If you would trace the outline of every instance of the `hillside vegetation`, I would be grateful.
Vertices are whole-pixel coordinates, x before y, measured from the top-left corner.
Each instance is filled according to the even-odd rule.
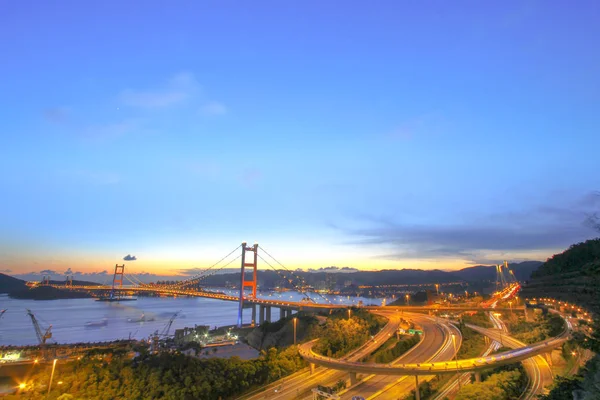
[[[586,337],[578,338],[578,344],[595,352],[596,356],[590,360],[582,371],[575,378],[558,378],[552,391],[548,395],[541,397],[545,400],[555,400],[572,399],[574,391],[581,400],[595,400],[600,399],[600,357],[596,354],[600,353],[600,325],[598,317],[600,313],[600,238],[573,245],[563,252],[555,255],[549,259],[536,271],[532,275],[532,279],[523,289],[523,296],[530,298],[548,297],[577,304],[594,313],[593,333]]]

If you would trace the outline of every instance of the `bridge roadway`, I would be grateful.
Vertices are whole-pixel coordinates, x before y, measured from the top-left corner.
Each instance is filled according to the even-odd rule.
[[[116,291],[129,292],[149,292],[166,294],[170,295],[200,297],[236,302],[239,302],[239,297],[208,291],[202,291],[169,287],[145,286],[124,286],[121,288],[115,288]],[[338,304],[326,304],[307,302],[298,302],[268,299],[254,298],[244,298],[244,303],[251,305],[261,305],[287,308],[296,310],[317,309],[335,309],[348,308],[348,305]],[[372,311],[401,311],[414,312],[447,311],[461,312],[468,311],[489,311],[489,308],[473,306],[443,306],[435,305],[433,306],[368,306],[360,307]],[[58,289],[69,290],[94,291],[108,291],[112,290],[112,286],[106,285],[68,285],[70,286],[52,284],[51,286]],[[494,308],[495,311],[523,311],[523,309],[515,307],[511,309],[507,308]]]
[[[343,360],[338,360],[317,354],[312,349],[314,343],[310,342],[299,346],[299,351],[302,357],[309,362],[329,368],[358,373],[389,375],[412,375],[453,374],[460,372],[480,371],[498,366],[515,363],[537,355],[547,353],[551,350],[560,346],[568,339],[570,330],[566,329],[563,333],[557,337],[527,346],[489,356],[458,360],[454,362],[439,362],[405,363],[397,365],[351,362]],[[471,328],[475,325],[467,325]]]

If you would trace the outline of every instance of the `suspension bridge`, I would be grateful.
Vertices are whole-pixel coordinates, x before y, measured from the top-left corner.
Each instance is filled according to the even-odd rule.
[[[243,327],[243,309],[251,309],[251,325],[261,324],[265,321],[272,322],[272,308],[279,308],[279,318],[285,318],[300,310],[316,312],[351,307],[343,304],[335,304],[319,293],[310,291],[311,287],[306,283],[305,279],[281,263],[262,247],[256,243],[250,247],[245,241],[240,246],[236,246],[232,251],[215,263],[192,277],[170,284],[144,283],[134,274],[125,271],[125,264],[115,266],[111,285],[74,285],[72,278],[61,284],[52,283],[48,277],[39,282],[28,282],[28,286],[35,287],[42,285],[67,290],[108,293],[106,300],[119,302],[123,293],[139,293],[143,292],[176,296],[200,297],[239,303],[237,322],[237,327]],[[265,299],[257,297],[258,279],[258,263],[259,259],[306,297],[301,301],[288,301],[276,299]],[[510,282],[503,280],[502,289],[495,294],[490,302],[472,307],[434,305],[430,306],[369,306],[364,308],[372,310],[391,309],[421,312],[427,312],[436,310],[469,311],[488,310],[495,307],[497,301],[514,295],[520,287],[516,281]],[[240,259],[241,274],[238,297],[204,289],[199,286],[202,281],[226,268]],[[496,308],[499,311],[505,310]]]

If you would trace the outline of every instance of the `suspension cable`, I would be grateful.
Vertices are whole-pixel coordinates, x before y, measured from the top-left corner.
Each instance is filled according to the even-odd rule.
[[[188,285],[190,281],[193,281],[202,277],[202,276],[213,268],[224,260],[226,259],[238,250],[241,246],[242,245],[239,245],[233,250],[231,252],[209,267],[207,269],[203,270],[194,276],[185,280],[178,282],[173,285],[169,285],[171,286],[176,287],[184,286]]]
[[[305,279],[287,268],[270,254],[261,246],[259,246],[264,253],[266,254],[278,264],[285,270],[300,281],[305,287],[308,286]],[[333,304],[330,300],[318,292],[314,292],[318,295],[323,299],[330,304]],[[306,290],[302,293],[305,293],[309,299],[313,300],[314,301],[308,294]],[[259,256],[262,260],[266,262],[263,258]]]
[[[213,275],[222,270],[228,266],[235,261],[241,258],[241,255],[238,255],[237,257],[231,260],[226,264],[221,267],[214,270],[209,274],[206,274],[198,277],[192,280],[188,280],[184,281],[186,284],[179,287],[186,286],[187,286],[198,283],[204,279]]]

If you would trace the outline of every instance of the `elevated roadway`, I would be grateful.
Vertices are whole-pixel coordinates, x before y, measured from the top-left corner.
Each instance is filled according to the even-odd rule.
[[[114,289],[115,291],[129,293],[141,292],[180,296],[200,297],[235,302],[240,302],[239,296],[233,296],[215,292],[156,285],[140,285],[138,286],[125,286]],[[286,308],[298,310],[341,309],[351,307],[347,305],[289,301],[244,297],[244,303],[250,305],[261,305]],[[434,305],[430,306],[370,306],[360,307],[372,311],[391,311],[422,312],[445,311],[457,312],[474,311],[489,311],[490,309],[486,307],[476,306],[447,306]],[[111,291],[113,286],[107,285],[61,285],[52,284],[48,285],[57,289],[92,292],[97,291]],[[507,308],[495,308],[494,311],[523,311],[523,309],[515,307],[511,309]]]
[[[395,365],[406,363],[415,363],[437,361],[447,361],[453,359],[455,352],[455,344],[458,351],[462,343],[462,337],[458,329],[446,321],[441,321],[422,314],[413,314],[403,313],[405,318],[420,326],[423,334],[420,342],[411,349],[390,364]],[[416,382],[414,377],[405,376],[399,377],[395,376],[371,374],[362,379],[359,383],[340,393],[342,399],[351,399],[355,396],[361,396],[367,399],[391,399],[395,400],[414,389]],[[421,383],[434,377],[432,376],[423,376],[418,379]],[[455,335],[455,343],[452,339],[453,334]]]
[[[440,362],[406,363],[395,365],[353,362],[344,360],[338,360],[317,354],[312,349],[314,343],[310,342],[299,346],[300,355],[308,362],[328,368],[357,373],[387,375],[414,375],[451,374],[463,372],[481,371],[487,369],[522,361],[533,356],[546,353],[555,348],[560,347],[568,338],[569,332],[567,328],[560,336],[541,342],[489,356],[458,360],[454,362]],[[486,329],[471,325],[466,325],[476,330]],[[493,330],[488,329],[486,333],[493,334]],[[497,338],[501,333],[497,331]]]
[[[542,354],[547,353],[551,350],[546,347],[544,351],[540,352],[532,357],[523,360],[523,366],[529,378],[529,384],[526,392],[524,392],[520,400],[527,400],[535,398],[540,394],[544,393],[546,388],[553,382],[553,374],[550,366]],[[515,349],[522,349],[528,347],[526,344],[518,340],[507,335],[505,330],[495,329],[487,329],[473,325],[465,324],[470,328],[495,340],[502,343],[503,346]],[[556,349],[556,346],[551,347]]]
[[[261,400],[267,398],[271,400],[283,400],[292,398],[299,399],[305,397],[312,400],[312,394],[311,389],[321,384],[327,385],[331,384],[335,384],[338,380],[347,378],[347,373],[329,369],[317,368],[313,373],[308,369],[299,372],[276,382],[268,386],[263,390],[256,391],[245,395],[239,398],[246,400]],[[392,335],[398,330],[400,322],[400,315],[395,312],[384,311],[376,313],[389,319],[385,327],[370,340],[362,346],[343,357],[339,360],[357,361],[377,350]]]

